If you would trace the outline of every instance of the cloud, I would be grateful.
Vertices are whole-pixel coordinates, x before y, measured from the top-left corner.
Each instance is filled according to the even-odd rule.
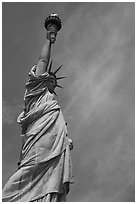
[[[134,8],[129,4],[110,4],[108,10],[103,6],[100,14],[99,10],[102,8],[96,4],[93,10],[88,10],[86,5],[81,6],[74,14],[67,19],[64,35],[65,49],[67,54],[66,65],[68,62],[67,71],[70,76],[70,80],[66,86],[69,96],[69,100],[64,110],[65,117],[70,125],[70,136],[74,141],[74,151],[73,156],[76,185],[72,190],[73,201],[90,201],[94,202],[105,201],[127,200],[134,201],[134,196],[127,186],[134,186],[134,99],[134,57],[129,54],[134,52],[134,26],[132,23],[134,14],[130,11]],[[125,197],[128,193],[129,198]],[[68,29],[70,26],[72,29]]]
[[[3,101],[2,108],[2,123],[5,124],[11,124],[15,122],[16,122],[17,114],[18,116],[20,109],[21,111],[21,105],[17,105],[13,104],[15,105],[10,105],[5,101]]]

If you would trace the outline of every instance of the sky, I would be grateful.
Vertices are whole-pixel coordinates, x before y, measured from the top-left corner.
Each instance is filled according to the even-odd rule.
[[[135,3],[127,2],[90,2],[86,3],[80,2],[47,2],[43,3],[25,2],[21,3],[17,2],[6,3],[2,3],[2,98],[3,102],[2,109],[3,110],[2,117],[3,121],[2,130],[3,135],[2,144],[2,153],[3,186],[16,169],[21,147],[21,140],[20,135],[21,129],[20,125],[15,121],[22,110],[23,104],[23,97],[25,89],[25,84],[28,78],[28,73],[33,65],[37,63],[42,46],[46,38],[46,31],[44,27],[44,21],[47,16],[52,13],[58,13],[62,21],[62,28],[58,33],[56,41],[52,48],[53,70],[54,70],[63,63],[63,68],[58,72],[58,76],[66,76],[67,78],[59,82],[63,89],[56,89],[58,102],[62,109],[64,117],[68,124],[68,136],[74,141],[74,148],[72,151],[72,157],[74,177],[75,183],[71,185],[70,191],[68,198],[68,202],[127,202],[134,201],[135,193],[134,179],[135,139],[135,86],[135,14]]]

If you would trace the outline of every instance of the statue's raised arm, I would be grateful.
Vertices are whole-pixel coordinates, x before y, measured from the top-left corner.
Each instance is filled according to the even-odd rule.
[[[47,38],[45,43],[44,44],[40,54],[39,60],[37,64],[36,74],[39,75],[40,75],[46,72],[47,70],[50,58],[51,48],[51,42],[49,36],[50,38],[50,31],[48,31],[47,34]]]
[[[55,42],[57,34],[57,33],[61,28],[61,21],[58,16],[57,14],[52,14],[46,18],[45,23],[45,28],[47,29],[47,33],[46,42],[44,44],[40,54],[39,60],[37,66],[36,74],[39,75],[45,73],[47,70],[50,58],[51,50],[51,45]]]

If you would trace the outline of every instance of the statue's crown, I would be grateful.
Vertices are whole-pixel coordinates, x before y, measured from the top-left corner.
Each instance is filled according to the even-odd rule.
[[[53,76],[55,78],[56,82],[56,87],[63,88],[61,86],[57,84],[57,80],[63,79],[67,77],[61,76],[62,77],[57,77],[56,74],[61,68],[63,65],[59,66],[56,70],[56,71],[53,72],[51,71],[52,65],[53,60],[51,60],[51,61],[48,68],[47,72],[49,73],[49,76]],[[56,96],[55,90],[54,93]]]

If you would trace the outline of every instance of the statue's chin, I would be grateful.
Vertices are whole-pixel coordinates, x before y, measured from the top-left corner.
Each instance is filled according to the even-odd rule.
[[[51,94],[53,94],[54,90],[52,89],[48,89]]]

